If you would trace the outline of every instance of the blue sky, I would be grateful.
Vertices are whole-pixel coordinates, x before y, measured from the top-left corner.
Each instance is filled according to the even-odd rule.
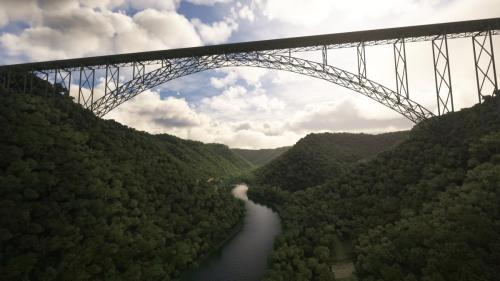
[[[498,0],[307,0],[140,0],[2,0],[0,7],[0,63],[4,64],[185,47],[379,28],[496,17],[500,15]],[[232,147],[261,148],[290,145],[310,132],[341,131],[377,133],[411,128],[412,124],[403,117],[363,96],[326,82],[293,74],[262,69],[242,68],[230,68],[194,74],[146,91],[105,116],[135,128],[153,133],[167,133],[200,141],[224,143]],[[431,49],[429,45],[419,43],[407,46],[411,96],[418,102],[436,111]],[[470,39],[449,41],[456,108],[472,106],[476,98],[471,45]],[[391,46],[367,48],[368,77],[394,89],[394,69]],[[330,64],[352,71],[356,69],[356,50],[329,51]],[[297,55],[314,61],[321,58],[316,52]],[[500,45],[499,36],[495,36],[494,45],[497,51]]]

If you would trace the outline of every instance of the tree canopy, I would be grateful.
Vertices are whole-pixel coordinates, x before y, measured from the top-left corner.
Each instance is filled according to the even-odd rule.
[[[232,197],[226,188],[217,184],[222,178],[237,174],[249,169],[250,165],[223,145],[187,141],[168,135],[152,135],[129,128],[111,120],[99,119],[64,96],[43,97],[41,91],[32,95],[13,93],[0,88],[0,280],[174,280],[184,270],[191,267],[223,240],[240,221],[244,210],[242,203]]]
[[[331,178],[336,176],[344,170],[351,164],[356,162],[373,156],[382,151],[387,149],[404,140],[407,136],[409,132],[403,131],[401,132],[386,133],[377,135],[344,133],[330,133],[310,134],[300,140],[290,149],[283,153],[283,154],[255,172],[257,183],[261,185],[269,185],[278,187],[284,190],[295,191],[320,184]]]
[[[274,186],[253,187],[249,192],[250,198],[272,203],[280,212],[284,228],[282,236],[278,238],[272,256],[271,268],[265,280],[333,280],[335,273],[331,266],[343,262],[346,258],[354,263],[357,280],[415,281],[446,280],[497,280],[500,273],[500,181],[500,96],[487,98],[482,104],[420,123],[412,129],[407,139],[395,147],[379,154],[369,160],[357,163],[321,184],[293,192]]]

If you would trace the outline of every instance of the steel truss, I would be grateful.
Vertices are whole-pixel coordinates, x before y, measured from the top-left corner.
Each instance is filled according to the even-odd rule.
[[[69,71],[62,69],[57,69],[54,74],[54,84],[53,82],[54,88],[54,94],[57,93],[67,95],[69,95],[71,83],[71,71]]]
[[[435,79],[437,100],[438,112],[439,115],[454,111],[454,107],[452,87],[450,70],[448,49],[447,36],[445,35],[439,35],[432,41],[433,61],[434,73]]]
[[[409,99],[408,76],[406,55],[405,40],[404,38],[398,40],[393,44],[394,54],[395,71],[396,77],[396,91],[398,94],[398,96],[404,96]]]
[[[93,109],[97,116],[103,116],[117,106],[136,96],[143,91],[180,77],[207,70],[225,67],[248,66],[288,71],[325,80],[360,93],[398,112],[414,122],[418,122],[433,116],[433,113],[417,103],[373,81],[330,65],[292,57],[263,52],[253,52],[249,53],[237,53],[177,59],[170,60],[168,66],[158,68],[135,78],[121,85],[115,90],[96,100],[93,104]]]
[[[492,32],[490,31],[477,32],[472,38],[475,68],[479,102],[481,102],[483,97],[487,95],[491,95],[498,90],[498,86],[494,54],[492,36]]]
[[[94,94],[95,78],[95,69],[87,67],[81,67],[79,73],[80,71],[79,80],[79,86],[77,102],[83,106],[83,107],[88,109],[93,110]]]

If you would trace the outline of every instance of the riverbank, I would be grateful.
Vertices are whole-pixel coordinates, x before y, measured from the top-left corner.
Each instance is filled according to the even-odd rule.
[[[207,259],[218,252],[232,239],[242,230],[244,224],[243,223],[245,212],[243,212],[243,215],[239,220],[236,225],[232,227],[229,233],[229,235],[220,242],[214,246],[212,250],[211,250],[205,254],[201,255],[198,259],[202,262],[199,263],[193,268],[189,271],[195,270]],[[182,278],[178,280],[183,280]]]
[[[261,280],[268,268],[268,258],[273,246],[275,237],[281,233],[281,223],[278,214],[270,208],[253,202],[246,195],[248,188],[246,185],[238,185],[233,190],[233,195],[238,198],[244,201],[246,211],[242,225],[238,232],[226,241],[219,250],[214,252],[196,268],[193,268],[190,272],[186,272],[182,277],[181,281],[203,281],[207,280],[228,281],[240,280],[257,281]]]
[[[352,257],[352,244],[348,241],[341,241],[339,237],[336,235],[332,245],[329,249],[332,256],[332,261],[329,266],[335,277],[335,280],[340,281],[355,281],[357,280],[354,274],[355,269]],[[258,192],[252,192],[249,188],[248,196],[250,199],[258,203],[267,206],[275,211],[282,217],[285,215],[284,207],[286,200],[284,196],[278,192],[270,193],[273,195],[269,197],[264,196],[266,193]],[[272,199],[278,200],[276,202]]]
[[[244,220],[246,213],[246,209],[244,205],[244,200],[235,196],[235,199],[241,200],[240,205],[244,210],[241,214],[240,218],[239,218],[237,223],[230,229],[229,234],[225,238],[215,245],[206,253],[196,259],[201,262],[196,262],[195,266],[188,270],[187,273],[182,274],[179,278],[173,281],[184,281],[189,272],[195,271],[201,266],[202,266],[207,259],[221,251],[221,249],[235,237],[243,228],[244,224]]]

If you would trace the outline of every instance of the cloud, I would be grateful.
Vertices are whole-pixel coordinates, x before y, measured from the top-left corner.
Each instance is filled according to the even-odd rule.
[[[242,19],[245,19],[251,22],[255,20],[255,16],[252,10],[248,5],[245,5],[241,7],[238,12],[238,16]]]
[[[309,107],[302,112],[295,116],[293,120],[288,124],[289,128],[297,132],[340,131],[344,131],[381,132],[389,130],[403,130],[411,128],[413,124],[408,120],[403,117],[384,119],[368,118],[364,117],[360,111],[353,102],[346,100],[337,105],[335,104],[324,104],[319,106]]]
[[[141,1],[121,0],[108,0],[104,1],[86,0],[51,0],[37,1],[33,0],[21,1],[4,0],[0,6],[0,27],[16,21],[27,23],[28,27],[23,29],[19,32],[5,32],[0,35],[0,48],[9,57],[2,59],[6,61],[46,60],[152,50],[198,46],[204,44],[216,44],[225,42],[238,27],[238,23],[234,20],[227,18],[221,21],[206,24],[197,19],[192,22],[185,16],[175,11],[180,0],[145,0]],[[135,8],[135,14],[126,14],[122,9]]]
[[[147,90],[134,98],[130,101],[123,104],[105,116],[106,119],[115,119],[134,128],[155,133],[165,133],[172,129],[186,129],[207,124],[208,118],[195,112],[184,99],[170,97],[162,99],[158,92]]]
[[[82,7],[63,11],[42,11],[42,23],[25,29],[20,34],[6,33],[0,35],[0,46],[8,55],[21,57],[25,56],[32,60],[44,60],[107,54],[183,47],[201,45],[202,41],[194,27],[186,17],[174,11],[148,9],[140,11],[132,17],[121,12],[115,12],[108,10],[97,10],[90,8]]]
[[[311,26],[319,23],[329,16],[332,10],[340,1],[322,0],[310,0],[306,1],[300,0],[268,0],[266,1],[259,2],[264,15],[271,20],[275,19],[281,21],[294,25],[300,25]]]
[[[230,19],[226,19],[222,21],[215,22],[211,24],[206,24],[202,22],[196,18],[191,20],[191,21],[196,28],[201,37],[205,43],[210,44],[218,44],[226,41],[231,36],[232,32],[238,29],[238,24],[234,20]]]
[[[227,118],[241,118],[241,116],[247,116],[251,114],[272,113],[274,111],[283,109],[285,104],[276,98],[269,98],[262,89],[256,89],[252,91],[248,91],[246,88],[239,85],[235,86],[231,86],[225,90],[224,90],[222,94],[217,96],[202,99],[201,104],[205,110],[210,110],[216,116],[224,116]]]
[[[198,5],[202,5],[211,6],[216,4],[217,3],[229,3],[233,1],[234,0],[186,0],[187,2]]]
[[[229,86],[234,85],[240,80],[244,81],[247,85],[255,87],[261,87],[261,79],[266,75],[270,73],[270,70],[254,67],[232,67],[230,68],[219,69],[215,72],[225,74],[225,76],[219,78],[217,77],[211,77],[210,81],[212,86],[219,89]]]
[[[201,41],[192,24],[188,21],[186,17],[175,12],[162,12],[151,9],[146,9],[134,15],[134,20],[143,30],[147,31],[150,39],[158,38],[166,48],[177,48],[181,47],[201,45]]]
[[[180,0],[138,0],[140,1],[134,0],[127,0],[125,5],[128,5],[133,8],[139,10],[149,9],[166,10],[172,11],[176,9],[176,8],[180,2]]]
[[[2,0],[0,7],[0,28],[6,25],[11,22],[32,22],[38,19],[40,13],[40,9],[38,8],[36,0],[28,0],[24,1],[14,0]]]

